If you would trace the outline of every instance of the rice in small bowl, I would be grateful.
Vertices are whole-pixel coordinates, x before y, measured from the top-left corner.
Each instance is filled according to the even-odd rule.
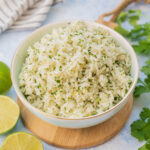
[[[101,115],[111,110],[118,105],[124,98],[129,96],[129,94],[135,85],[137,78],[138,71],[136,69],[137,74],[133,75],[133,61],[131,58],[131,54],[127,48],[129,48],[120,44],[119,39],[114,38],[114,33],[121,37],[120,35],[105,26],[92,23],[97,25],[91,25],[87,22],[81,21],[75,21],[69,22],[54,27],[39,38],[26,46],[26,52],[22,66],[18,72],[17,76],[18,80],[18,85],[19,90],[25,99],[33,106],[40,110],[47,115],[58,119],[71,120],[90,118]],[[79,125],[79,127],[85,127],[90,125]],[[67,127],[72,127],[71,125],[67,125]],[[93,122],[93,125],[98,123]],[[132,52],[134,56],[136,54]]]

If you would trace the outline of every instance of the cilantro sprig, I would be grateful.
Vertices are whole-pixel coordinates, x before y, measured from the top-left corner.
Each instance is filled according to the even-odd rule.
[[[130,10],[127,12],[121,12],[117,19],[118,26],[114,29],[118,32],[129,39],[131,42],[133,47],[136,52],[143,55],[148,54],[150,53],[150,22],[149,22],[142,24],[137,23],[142,15],[140,10]],[[127,22],[133,27],[129,30],[128,30],[123,27],[123,23],[124,23]]]
[[[139,10],[130,10],[127,12],[121,12],[116,21],[117,21],[118,25],[115,29],[115,30],[121,34],[126,37],[130,37],[131,36],[131,32],[123,27],[123,23],[128,21],[132,26],[136,25],[136,24],[139,19],[141,15],[141,11]]]
[[[140,16],[142,16],[141,10],[130,10],[127,12],[121,12],[117,19],[118,26],[114,29],[118,32],[127,38],[131,42],[132,46],[136,52],[143,55],[147,55],[150,54],[150,22],[147,22],[143,24],[139,24],[138,22],[140,18]],[[150,92],[150,58],[146,63],[146,65],[142,67],[141,71],[147,76],[143,82],[140,78],[138,81],[138,84],[135,89],[134,94],[135,97],[139,97],[141,94]],[[125,29],[124,27],[124,23],[128,23],[131,25],[131,29],[129,30]]]
[[[139,119],[135,121],[131,124],[131,135],[135,137],[140,141],[141,141],[145,140],[150,139],[150,109],[148,108],[143,108],[142,112],[140,114],[140,119]]]
[[[150,150],[147,148],[150,148],[150,109],[148,108],[143,108],[142,112],[140,114],[140,119],[139,119],[135,121],[131,124],[131,135],[138,139],[140,141],[142,141],[147,140],[146,144],[140,148],[138,149],[141,150]]]
[[[150,53],[150,22],[147,22],[143,24],[139,24],[138,22],[142,14],[140,10],[130,10],[127,12],[121,12],[117,19],[118,26],[114,29],[128,39],[131,42],[132,46],[137,53],[144,55],[149,55]],[[139,119],[135,121],[131,124],[131,135],[138,139],[140,141],[146,141],[146,143],[141,147],[137,150],[150,150],[150,109],[148,108],[143,108],[142,112],[140,114],[140,119]],[[141,72],[143,72],[144,73],[146,77],[144,80],[144,81],[140,79],[138,80],[138,84],[135,89],[134,94],[135,97],[139,97],[141,94],[150,92],[150,58],[146,61],[146,65],[142,67]],[[131,29],[129,30],[125,29],[123,24],[126,23],[127,23],[131,25]]]

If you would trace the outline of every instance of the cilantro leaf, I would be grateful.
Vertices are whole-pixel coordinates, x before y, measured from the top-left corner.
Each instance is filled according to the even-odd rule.
[[[150,150],[150,139],[148,139],[146,143],[141,147],[137,150]]]
[[[148,118],[150,118],[150,109],[148,108],[143,108],[143,110],[140,114],[140,118],[144,121]]]
[[[141,15],[141,10],[139,9],[136,10],[132,9],[128,11],[128,13],[133,14],[135,14],[139,16]]]
[[[140,80],[138,80],[138,84],[135,89],[134,94],[135,97],[139,97],[141,94],[150,92],[150,60],[149,58],[146,62],[146,65],[142,67],[141,71],[146,75],[147,75],[147,76],[144,81]]]
[[[145,23],[143,24],[139,24],[137,23],[140,18],[141,14],[141,10],[130,10],[127,12],[121,12],[116,21],[117,21],[118,25],[115,29],[118,32],[124,36],[130,39],[132,43],[134,43],[133,45],[132,45],[135,51],[141,54],[145,54],[143,55],[150,53],[150,22]],[[132,27],[130,31],[126,30],[122,25],[125,21],[129,21],[128,22]],[[135,43],[133,42],[136,42],[136,45]]]
[[[131,25],[135,25],[138,20],[139,20],[139,16],[132,16],[131,18],[130,16],[129,22]]]
[[[148,89],[147,86],[138,85],[138,87],[137,85],[134,91],[134,97],[139,97],[141,94],[150,92],[150,91],[149,87]]]
[[[150,73],[150,59],[146,61],[146,63],[147,65],[142,67],[141,71],[144,72],[145,75],[149,75]]]
[[[132,46],[137,53],[146,54],[148,54],[150,51],[150,42],[145,40],[139,40],[138,44],[134,45],[134,43]]]
[[[142,112],[140,114],[140,119],[135,121],[131,124],[131,135],[138,139],[140,141],[141,141],[145,140],[150,139],[150,109],[148,108],[143,108]]]
[[[129,18],[129,22],[131,25],[135,25],[140,18],[141,14],[141,10],[130,10],[128,11],[130,15]]]
[[[118,24],[120,24],[126,21],[128,17],[128,13],[126,12],[121,12],[117,18],[117,20],[116,20]]]
[[[118,17],[117,20],[116,20],[119,25],[128,20],[131,25],[135,25],[139,19],[141,15],[141,10],[130,10],[127,12],[121,12]]]
[[[150,92],[150,75],[148,75],[147,78],[144,78],[146,79],[142,82],[137,82],[139,83],[136,87],[134,91],[134,95],[135,97],[139,97],[141,94]]]
[[[124,36],[128,36],[129,35],[129,31],[125,29],[120,25],[119,25],[115,27],[115,30],[120,33],[120,34]]]
[[[121,12],[118,17],[116,21],[118,24],[118,25],[115,29],[115,30],[124,36],[128,36],[129,35],[129,31],[122,27],[122,23],[126,22],[124,21],[130,21],[128,22],[132,25],[135,25],[139,19],[141,14],[141,11],[139,10],[130,10],[127,12]]]
[[[146,125],[146,123],[142,120],[138,120],[134,121],[131,125],[131,135],[135,137],[140,141],[143,141],[145,139],[144,136],[143,130]]]

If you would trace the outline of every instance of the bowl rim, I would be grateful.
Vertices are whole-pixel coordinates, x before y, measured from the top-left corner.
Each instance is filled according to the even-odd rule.
[[[131,95],[136,85],[139,75],[139,66],[137,56],[135,52],[130,44],[124,37],[114,30],[109,27],[105,26],[107,25],[100,24],[96,22],[92,21],[78,20],[72,20],[68,21],[61,21],[53,23],[51,23],[41,27],[34,31],[25,38],[17,48],[12,59],[10,70],[11,74],[11,78],[12,82],[13,85],[15,90],[18,97],[25,106],[26,104],[26,107],[32,109],[33,111],[45,116],[51,119],[54,118],[52,119],[69,120],[81,120],[90,119],[105,115],[106,114],[113,111],[114,110],[119,107],[124,103],[126,103],[128,99]],[[135,62],[137,63],[133,65],[136,65],[137,71],[135,75],[135,79],[132,85],[128,91],[128,92],[125,96],[119,103],[107,110],[103,112],[96,115],[89,116],[87,117],[73,118],[69,118],[57,116],[44,112],[41,110],[35,107],[26,100],[20,93],[22,93],[17,84],[15,81],[14,74],[14,64],[16,56],[21,48],[27,40],[31,38],[33,36],[40,33],[40,31],[44,30],[46,28],[56,25],[73,22],[76,21],[80,21],[84,22],[88,24],[94,24],[109,31],[111,35],[113,33],[116,35],[125,43],[130,47],[130,52],[131,50],[134,56],[131,56],[131,53],[130,56],[135,58]]]

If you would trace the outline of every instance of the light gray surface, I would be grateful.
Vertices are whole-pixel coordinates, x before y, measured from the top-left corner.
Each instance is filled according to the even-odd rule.
[[[57,5],[52,8],[49,13],[43,25],[54,22],[65,20],[80,19],[85,20],[92,21],[96,20],[101,13],[106,12],[114,8],[121,0],[65,0],[64,2]],[[130,125],[133,121],[137,119],[140,111],[141,111],[142,107],[149,107],[150,105],[150,99],[149,101],[150,94],[144,94],[139,98],[134,100],[134,104],[132,113],[128,121],[120,133],[113,138],[107,142],[99,146],[89,149],[92,150],[136,150],[144,143],[138,141],[130,135]],[[4,61],[6,63],[10,66],[11,61],[14,53],[19,44],[30,34],[30,33],[36,29],[32,30],[24,31],[8,31],[0,35],[0,60]],[[19,131],[27,131],[29,132],[23,125],[20,119],[19,118],[19,122],[18,122],[16,127],[10,132],[9,133],[4,135],[0,135],[0,146],[8,134]],[[140,9],[146,14],[150,16],[150,6],[146,5],[142,3],[143,4],[132,4],[129,8],[135,9],[139,8]],[[13,87],[12,87],[10,91],[5,94],[16,100],[16,94]],[[45,150],[60,150],[60,149],[53,146],[47,144],[43,142]],[[140,56],[139,60],[140,68],[143,64],[144,65],[145,60],[149,57]],[[147,18],[142,18],[142,22],[147,21]],[[144,74],[140,73],[140,77],[144,78]]]

